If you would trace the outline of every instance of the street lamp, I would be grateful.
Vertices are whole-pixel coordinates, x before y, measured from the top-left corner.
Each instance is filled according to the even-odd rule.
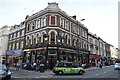
[[[79,21],[84,21],[86,19],[82,19]]]
[[[46,57],[45,60],[45,69],[47,66],[48,62],[47,58],[48,60],[48,43],[47,45],[48,39],[48,35],[47,34],[43,34],[43,38],[45,39],[42,40],[45,40],[46,46],[45,57]],[[44,47],[44,46],[43,45],[43,47]]]

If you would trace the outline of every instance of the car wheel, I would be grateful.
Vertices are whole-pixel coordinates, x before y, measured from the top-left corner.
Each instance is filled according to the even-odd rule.
[[[79,72],[80,75],[83,75],[83,71],[81,69]]]
[[[59,71],[58,74],[63,74],[63,71]]]

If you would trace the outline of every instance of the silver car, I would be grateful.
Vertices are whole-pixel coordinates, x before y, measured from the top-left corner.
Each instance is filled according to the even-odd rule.
[[[117,63],[114,65],[115,69],[116,70],[120,70],[120,63]]]
[[[0,78],[5,79],[10,79],[11,77],[12,72],[11,74],[11,72],[6,65],[0,64]]]

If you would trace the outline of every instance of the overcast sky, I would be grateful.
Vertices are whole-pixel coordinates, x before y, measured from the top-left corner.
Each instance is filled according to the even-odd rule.
[[[24,21],[27,14],[30,15],[39,11],[42,10],[47,7],[49,1],[50,2],[55,2],[59,3],[59,7],[69,15],[72,16],[72,15],[76,15],[77,16],[77,20],[79,21],[84,18],[85,19],[82,23],[89,29],[89,31],[95,34],[97,34],[98,37],[100,37],[106,42],[113,45],[113,46],[118,47],[118,1],[120,0],[0,0],[0,27],[5,26],[3,25],[8,25],[10,26],[16,24],[20,24],[20,22]]]

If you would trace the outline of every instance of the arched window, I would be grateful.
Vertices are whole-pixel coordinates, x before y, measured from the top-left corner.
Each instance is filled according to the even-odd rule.
[[[29,39],[28,38],[30,37],[26,37],[26,45],[28,45],[28,41]]]
[[[55,33],[53,32],[51,32],[51,41],[55,41]]]
[[[32,35],[32,45],[34,42],[34,35]]]
[[[39,41],[39,34],[37,34],[37,44]]]
[[[79,46],[79,40],[77,38],[76,45],[77,46]]]
[[[74,37],[72,40],[72,46],[74,46]]]
[[[68,36],[66,34],[65,38],[65,42],[67,45]]]
[[[34,42],[32,43],[36,44],[36,37],[34,37]]]
[[[42,34],[42,41],[45,42],[46,34],[44,31]]]

